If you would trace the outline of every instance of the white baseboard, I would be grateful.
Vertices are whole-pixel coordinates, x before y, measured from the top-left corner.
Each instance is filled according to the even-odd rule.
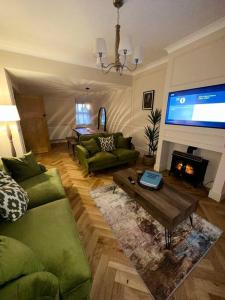
[[[209,192],[208,197],[218,202],[222,201],[221,200],[225,199],[225,193],[222,193],[222,194],[212,190],[212,188]]]

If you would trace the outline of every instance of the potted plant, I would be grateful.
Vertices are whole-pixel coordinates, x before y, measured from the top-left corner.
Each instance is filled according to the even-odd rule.
[[[160,124],[161,118],[161,110],[157,109],[153,110],[152,109],[150,113],[148,116],[148,120],[150,124],[145,127],[145,136],[148,141],[148,154],[144,155],[143,158],[143,163],[148,166],[153,166],[155,162],[155,154],[157,150],[158,145],[159,131]]]

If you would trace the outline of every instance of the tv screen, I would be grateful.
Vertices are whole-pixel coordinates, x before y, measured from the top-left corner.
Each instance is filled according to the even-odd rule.
[[[168,100],[165,123],[168,124],[180,125],[189,126],[210,127],[215,128],[225,128],[225,84],[211,86],[191,89],[187,90],[171,92],[169,93]]]

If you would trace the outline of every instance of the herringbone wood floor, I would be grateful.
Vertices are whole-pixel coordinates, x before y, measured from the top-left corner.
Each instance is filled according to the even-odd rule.
[[[90,190],[98,186],[112,183],[112,171],[105,171],[90,177],[83,171],[77,161],[69,155],[65,144],[59,144],[54,146],[50,153],[39,155],[39,160],[48,167],[58,167],[71,204],[83,244],[89,260],[93,276],[93,286],[91,294],[91,300],[148,300],[152,298],[139,276],[119,247],[117,242],[111,230],[104,220],[100,212],[96,207],[89,194]],[[191,273],[182,285],[176,291],[172,299],[175,300],[197,299],[202,300],[214,300],[225,299],[225,234],[221,238]],[[189,184],[182,183],[177,179],[167,176],[166,180],[176,185],[177,188],[192,194],[199,199],[199,203],[198,214],[205,218],[225,231],[225,202],[217,203],[207,198],[204,190],[192,188]]]

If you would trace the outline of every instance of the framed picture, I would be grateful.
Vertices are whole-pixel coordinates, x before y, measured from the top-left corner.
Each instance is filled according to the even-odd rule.
[[[142,109],[145,110],[151,110],[153,109],[154,99],[155,90],[150,90],[152,91],[147,91],[143,93],[143,98]]]

